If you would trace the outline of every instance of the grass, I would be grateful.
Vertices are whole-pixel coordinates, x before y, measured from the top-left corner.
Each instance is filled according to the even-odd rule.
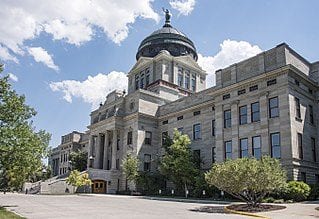
[[[21,217],[18,215],[12,212],[6,210],[5,208],[1,207],[0,208],[0,219],[23,219],[25,218]]]

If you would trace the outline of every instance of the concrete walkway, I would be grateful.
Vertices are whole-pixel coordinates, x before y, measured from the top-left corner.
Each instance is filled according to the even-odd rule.
[[[157,200],[150,200],[150,197],[125,196],[117,195],[101,195],[93,194],[71,195],[29,195],[8,193],[5,195],[0,193],[0,206],[7,206],[8,209],[17,213],[30,219],[72,218],[76,219],[87,218],[121,218],[125,219],[136,218],[159,219],[168,218],[225,218],[229,219],[244,218],[250,218],[247,216],[243,216],[231,214],[224,214],[195,212],[194,210],[201,207],[210,206],[218,206],[222,207],[228,204],[220,202],[212,201],[201,203],[200,200],[188,200],[182,199],[176,200],[172,198],[167,198],[155,197]],[[269,218],[298,219],[319,218],[319,211],[314,209],[319,206],[319,201],[314,202],[309,202],[288,204],[284,204],[287,208],[282,210],[276,211],[259,213],[258,215],[265,216]]]

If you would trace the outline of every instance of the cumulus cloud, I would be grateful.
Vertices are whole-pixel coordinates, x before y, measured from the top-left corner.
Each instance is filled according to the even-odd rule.
[[[95,76],[89,76],[86,80],[82,81],[72,80],[66,80],[59,82],[51,82],[49,85],[52,91],[58,91],[63,93],[63,97],[67,102],[72,103],[73,98],[80,98],[85,102],[91,104],[92,108],[97,107],[100,102],[104,102],[106,97],[108,93],[116,89],[122,90],[127,89],[127,78],[126,74],[122,72],[113,71],[108,74],[99,73]]]
[[[0,45],[0,59],[6,61],[12,61],[16,63],[18,63],[18,62],[17,58],[9,53],[8,49]]]
[[[207,82],[207,87],[211,87],[211,86],[215,85],[215,71],[219,69],[224,68],[230,65],[241,61],[256,55],[262,51],[257,45],[253,45],[248,42],[244,41],[237,41],[228,39],[223,41],[220,45],[220,51],[216,55],[212,56],[204,56],[198,53],[198,63],[208,74],[206,82]]]
[[[15,82],[19,81],[18,80],[18,77],[12,73],[8,73],[9,77],[9,79]]]
[[[91,40],[95,33],[96,28],[102,30],[109,39],[118,44],[128,36],[129,30],[129,25],[135,22],[138,17],[148,19],[159,20],[159,16],[152,8],[151,4],[152,0],[127,0],[123,1],[115,0],[79,0],[75,1],[71,0],[40,1],[36,0],[17,0],[13,1],[7,0],[1,0],[0,21],[0,43],[13,52],[20,55],[24,54],[24,41],[36,38],[42,31],[51,34],[54,40],[64,40],[68,43],[78,45]],[[2,54],[0,58],[10,60]]]
[[[58,69],[60,68],[56,65],[55,65],[53,60],[51,56],[46,50],[41,47],[29,47],[28,50],[29,54],[33,56],[36,62],[40,62],[44,64],[48,67],[54,69],[56,71],[60,70]]]
[[[173,9],[178,10],[180,14],[184,15],[188,15],[193,11],[195,4],[195,0],[171,0],[169,3]]]

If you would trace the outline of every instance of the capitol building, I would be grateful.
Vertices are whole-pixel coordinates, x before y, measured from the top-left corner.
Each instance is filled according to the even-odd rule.
[[[162,143],[166,136],[172,137],[175,128],[191,137],[191,149],[195,155],[201,157],[201,170],[209,170],[214,163],[244,157],[259,157],[266,155],[279,159],[285,169],[290,180],[300,180],[310,183],[319,182],[319,158],[318,147],[319,137],[318,102],[319,62],[311,63],[284,43],[248,59],[216,71],[216,85],[206,89],[206,73],[197,63],[198,56],[194,43],[183,33],[172,26],[169,13],[167,12],[164,26],[147,37],[140,43],[136,55],[136,63],[127,74],[128,80],[127,91],[116,90],[108,94],[105,102],[90,114],[91,120],[86,133],[71,133],[70,144],[74,144],[72,139],[76,139],[78,148],[88,151],[88,173],[93,182],[92,191],[98,193],[115,193],[126,189],[126,178],[122,170],[122,161],[129,153],[140,159],[140,171],[158,171],[158,161],[163,154]],[[67,170],[67,155],[61,156],[72,149],[65,137],[64,142],[50,159],[55,175],[64,174]]]

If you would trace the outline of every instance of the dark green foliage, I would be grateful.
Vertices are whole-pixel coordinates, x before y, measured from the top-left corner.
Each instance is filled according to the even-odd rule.
[[[141,192],[144,194],[149,195],[153,195],[158,194],[160,189],[163,190],[164,187],[165,189],[165,177],[161,174],[158,172],[153,173],[149,172],[140,172],[137,180],[137,184],[140,191]]]
[[[315,200],[319,199],[319,184],[312,184],[314,185],[310,185],[311,189],[311,191],[308,198],[310,200]]]
[[[186,198],[188,196],[187,192],[189,188],[194,182],[196,176],[200,173],[194,162],[193,155],[190,148],[190,144],[191,142],[188,135],[183,135],[175,129],[174,134],[173,140],[166,140],[164,145],[165,153],[161,161],[160,169],[162,174],[174,183],[177,189],[184,188]]]
[[[81,172],[87,169],[87,167],[88,153],[84,151],[79,150],[70,153],[70,158],[72,169],[73,170],[77,170]]]
[[[306,200],[309,195],[310,195],[310,191],[311,189],[309,185],[303,182],[299,181],[289,181],[287,185],[286,195],[286,199],[291,199],[295,201],[302,201]]]
[[[14,189],[20,189],[24,182],[28,180],[38,172],[42,170],[42,158],[46,157],[48,144],[51,135],[42,130],[37,132],[33,126],[31,118],[36,115],[36,111],[25,103],[25,97],[17,94],[12,88],[8,80],[8,76],[3,77],[1,74],[2,66],[0,66],[0,145],[0,180],[1,190]]]
[[[213,165],[212,169],[205,174],[205,178],[210,185],[213,185],[235,197],[246,202],[250,207],[257,207],[265,196],[279,188],[281,188],[285,185],[286,179],[286,174],[281,167],[280,162],[276,159],[265,156],[258,160],[254,158],[244,158],[233,160],[228,160],[222,163]]]
[[[205,198],[210,197],[214,197],[216,198],[220,196],[220,190],[214,186],[209,185],[205,179],[205,175],[202,173],[195,178],[195,181],[192,192],[192,196],[194,197],[201,198],[199,197]],[[205,195],[203,195],[203,190],[205,190]]]

